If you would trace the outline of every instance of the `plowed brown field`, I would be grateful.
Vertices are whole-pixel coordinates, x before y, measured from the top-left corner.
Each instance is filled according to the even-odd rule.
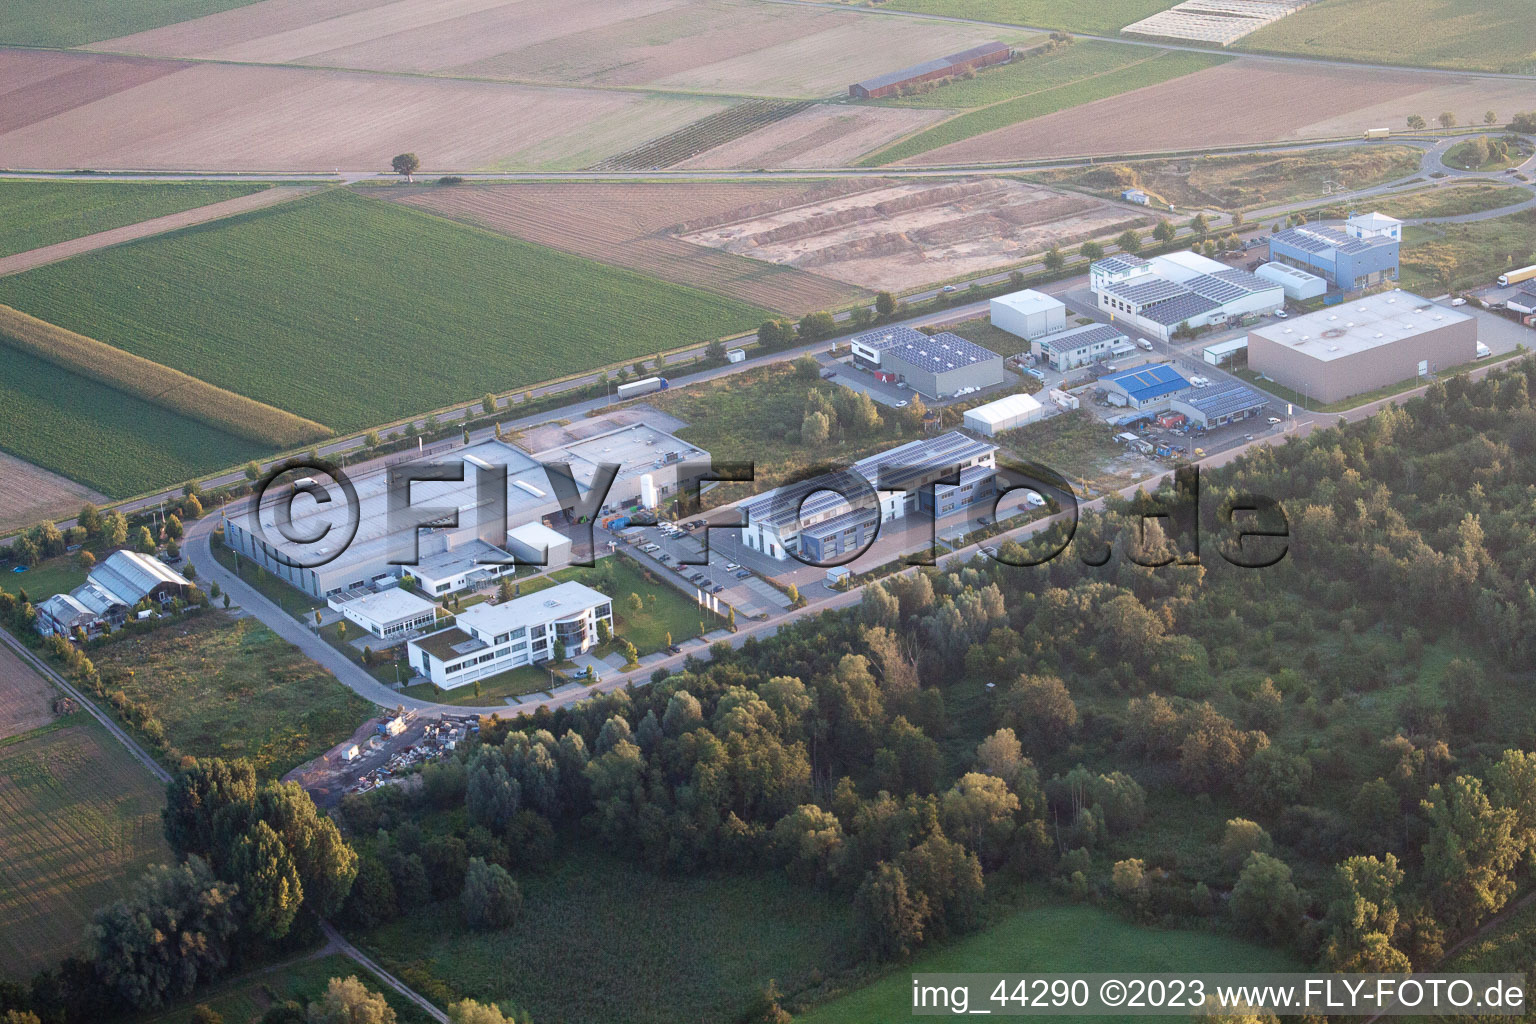
[[[575,182],[468,186],[390,192],[388,198],[599,261],[632,268],[662,279],[737,298],[789,314],[836,307],[864,295],[860,288],[816,274],[754,260],[679,239],[671,231],[680,226],[699,226],[763,211],[785,208],[868,186],[860,182],[842,182],[810,189],[798,184],[668,183],[592,184]]]
[[[0,533],[35,523],[45,518],[64,519],[72,517],[84,502],[103,503],[108,499],[98,492],[4,452],[0,452]]]
[[[952,112],[943,110],[819,104],[742,137],[709,150],[675,166],[682,168],[823,168],[849,166],[861,155],[923,128]]]

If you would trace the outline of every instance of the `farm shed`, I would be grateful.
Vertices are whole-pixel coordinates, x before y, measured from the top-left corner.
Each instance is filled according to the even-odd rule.
[[[1023,393],[1005,397],[967,411],[964,415],[964,427],[990,437],[1037,421],[1043,417],[1044,409],[1040,402],[1030,395]]]
[[[1002,42],[992,41],[969,49],[878,76],[849,86],[849,96],[860,99],[873,99],[896,95],[903,86],[950,77],[965,71],[1005,62],[1011,57],[1011,48]]]
[[[1060,300],[1036,290],[1025,289],[994,298],[990,301],[989,310],[992,325],[1026,340],[1065,330],[1066,307]]]

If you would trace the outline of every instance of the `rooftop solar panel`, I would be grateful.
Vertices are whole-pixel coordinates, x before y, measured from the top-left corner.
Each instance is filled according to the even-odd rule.
[[[1209,418],[1218,418],[1246,410],[1264,407],[1268,402],[1255,391],[1242,385],[1233,384],[1226,386],[1213,387],[1195,393],[1179,400],[1197,409]]]
[[[1158,302],[1189,292],[1185,286],[1176,282],[1159,277],[1141,277],[1130,281],[1112,284],[1105,289],[1109,293],[1134,305],[1144,305]]]
[[[1166,326],[1174,325],[1219,308],[1221,304],[1207,297],[1192,293],[1188,293],[1143,309],[1140,315],[1156,323]]]

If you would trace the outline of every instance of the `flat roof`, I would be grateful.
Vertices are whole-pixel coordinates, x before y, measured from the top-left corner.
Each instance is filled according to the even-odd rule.
[[[336,609],[345,613],[350,612],[380,623],[387,624],[417,617],[426,612],[435,612],[436,605],[399,587],[392,587],[354,600],[344,602]]]
[[[1470,315],[1432,302],[1412,293],[1393,291],[1372,295],[1287,321],[1253,329],[1249,333],[1324,362],[1346,357],[1414,337],[1435,329],[1472,320]]]
[[[965,417],[975,417],[987,423],[997,423],[1021,415],[1028,415],[1041,409],[1041,403],[1030,394],[1021,393],[1007,396],[966,411]]]
[[[919,370],[937,374],[967,366],[1002,359],[998,354],[966,339],[948,332],[942,332],[931,336],[924,336],[921,341],[908,341],[891,346],[885,351],[889,357],[897,359]]]
[[[1123,339],[1128,340],[1128,335],[1112,324],[1089,324],[1033,339],[1043,350],[1056,353],[1066,353],[1101,342],[1112,342]]]
[[[1272,278],[1276,276],[1288,278],[1299,284],[1307,284],[1324,280],[1323,278],[1286,264],[1275,262],[1267,262],[1257,269],[1256,276]]]
[[[472,629],[481,634],[497,635],[541,623],[573,617],[592,607],[610,602],[608,596],[577,581],[567,581],[552,587],[499,604],[483,603],[472,606],[458,614],[457,621],[461,628]]]
[[[426,652],[441,661],[448,662],[491,646],[474,638],[457,627],[450,627],[411,640],[410,644]]]
[[[1190,388],[1189,382],[1168,363],[1160,363],[1120,372],[1101,379],[1101,382],[1111,383],[1123,390],[1133,399],[1139,401]]]
[[[1025,315],[1038,313],[1060,308],[1064,310],[1065,304],[1057,298],[1033,289],[1026,289],[996,297],[991,300],[991,304],[1000,304]]]
[[[477,538],[462,542],[449,550],[420,555],[416,565],[406,569],[414,575],[426,579],[441,580],[477,570],[489,571],[493,562],[511,562],[512,554]]]
[[[569,537],[537,521],[522,524],[508,530],[508,538],[513,539],[536,548],[545,546],[554,547],[569,543]]]

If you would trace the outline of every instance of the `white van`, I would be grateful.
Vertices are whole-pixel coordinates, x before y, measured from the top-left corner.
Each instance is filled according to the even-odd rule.
[[[1136,345],[1140,348],[1147,351],[1153,351],[1153,344],[1147,338],[1138,338],[1136,341]]]

